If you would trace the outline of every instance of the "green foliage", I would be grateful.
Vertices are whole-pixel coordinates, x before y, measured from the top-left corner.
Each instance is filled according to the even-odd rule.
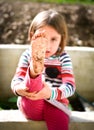
[[[15,96],[10,98],[9,97],[8,102],[15,103],[17,102],[17,97]]]
[[[34,2],[38,2],[49,3],[53,3],[64,4],[62,3],[69,4],[83,4],[81,3],[86,4],[94,4],[94,0],[19,0],[21,1]]]
[[[71,111],[74,110],[71,104],[69,104],[68,107]]]
[[[0,110],[5,109],[3,110],[12,109],[17,109],[17,103],[16,105],[17,99],[17,97],[15,96],[13,97],[12,97],[5,101],[0,101]]]

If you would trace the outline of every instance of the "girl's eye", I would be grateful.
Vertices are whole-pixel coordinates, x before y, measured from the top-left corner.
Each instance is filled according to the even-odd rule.
[[[52,41],[56,41],[56,38],[52,38]]]

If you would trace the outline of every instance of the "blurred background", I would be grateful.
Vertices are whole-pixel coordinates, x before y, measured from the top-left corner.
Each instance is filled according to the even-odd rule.
[[[28,32],[28,28],[32,20],[37,13],[43,10],[51,8],[52,9],[54,9],[60,12],[65,18],[69,31],[69,40],[67,44],[69,46],[85,46],[94,47],[94,0],[15,0],[0,0],[0,44],[28,44],[27,37]]]

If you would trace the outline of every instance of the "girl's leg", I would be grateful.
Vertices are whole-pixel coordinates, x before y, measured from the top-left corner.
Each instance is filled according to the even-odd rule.
[[[48,129],[49,130],[68,130],[69,119],[68,115],[67,115],[62,111],[55,107],[49,103],[45,101],[44,116],[44,118],[46,122]]]
[[[27,119],[36,120],[43,120],[43,112],[44,100],[41,100],[33,101],[24,97],[19,97],[17,103],[19,109],[24,115]]]
[[[18,100],[18,107],[26,117],[26,118],[34,120],[43,120],[43,112],[44,100],[35,100],[37,101],[33,100],[35,101],[29,99],[25,97],[20,97]],[[42,83],[42,79],[41,75],[39,76],[34,80],[30,79],[28,75],[26,76],[28,76],[27,79],[28,79],[26,83],[26,86],[30,87],[29,88],[29,90],[30,92],[37,91],[41,90],[43,87]]]
[[[29,71],[30,73],[29,69],[28,69],[25,80],[25,84],[29,89],[30,92],[39,91],[43,88],[42,78],[42,74],[41,74],[44,68],[44,62],[46,47],[46,43],[45,45],[46,40],[44,43],[44,41],[43,37],[39,37],[38,35],[38,38],[36,33],[35,36],[37,37],[36,40],[34,41],[33,39],[32,46],[32,62],[30,64],[31,67],[35,73],[39,74],[41,75],[39,75],[34,79],[30,78]],[[20,103],[19,107],[20,109],[24,114],[27,118],[34,120],[43,120],[43,114],[44,100],[35,100],[37,101],[30,100],[24,97],[22,97],[19,102]],[[44,44],[41,44],[42,40]]]

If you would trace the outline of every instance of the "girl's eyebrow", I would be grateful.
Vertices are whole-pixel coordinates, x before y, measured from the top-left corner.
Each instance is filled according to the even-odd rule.
[[[58,39],[60,37],[58,36],[54,36],[51,38],[54,38]]]

